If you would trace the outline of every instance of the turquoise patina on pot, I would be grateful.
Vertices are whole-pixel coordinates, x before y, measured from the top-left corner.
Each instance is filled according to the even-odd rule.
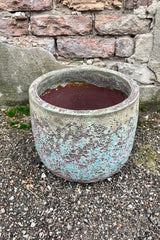
[[[137,124],[139,104],[139,89],[137,85],[134,81],[128,79],[121,74],[113,71],[94,67],[76,67],[72,68],[50,72],[40,77],[34,81],[30,87],[29,93],[32,127],[36,148],[43,163],[56,175],[72,181],[83,182],[93,182],[102,180],[112,175],[120,169],[128,159],[132,148]],[[123,102],[108,108],[93,110],[73,110],[57,107],[42,100],[40,96],[45,90],[61,84],[65,84],[70,81],[74,81],[91,83],[98,86],[109,87],[123,91],[128,97]]]

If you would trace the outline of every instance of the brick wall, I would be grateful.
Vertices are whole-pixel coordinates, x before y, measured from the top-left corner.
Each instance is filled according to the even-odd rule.
[[[59,60],[78,60],[87,64],[101,65],[110,68],[121,71],[130,75],[141,84],[145,84],[159,86],[160,78],[150,63],[151,52],[154,47],[154,27],[156,20],[156,14],[159,0],[90,0],[86,1],[82,0],[17,0],[0,0],[0,41],[5,42],[22,47],[43,47],[49,51]],[[138,76],[136,64],[143,70]]]
[[[130,57],[134,51],[134,39],[137,34],[149,33],[152,20],[151,19],[141,18],[135,14],[133,14],[133,9],[142,5],[147,6],[151,4],[153,0],[139,0],[135,1],[129,0],[90,0],[86,1],[80,0],[60,0],[56,1],[48,0],[21,0],[0,0],[0,33],[1,39],[22,46],[41,46],[51,51],[58,56],[81,59],[88,58],[108,58],[113,56],[126,57]]]

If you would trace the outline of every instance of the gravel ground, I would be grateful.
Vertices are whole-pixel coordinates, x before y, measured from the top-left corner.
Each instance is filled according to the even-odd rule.
[[[19,129],[18,126],[10,127],[10,123],[17,120],[23,123],[30,122],[30,117],[25,116],[7,117],[5,108],[1,109],[0,114],[0,223],[0,239],[3,240],[41,239],[46,240],[95,240],[110,240],[114,239],[135,240],[158,240],[160,235],[160,210],[159,206],[160,164],[160,136],[159,132],[160,126],[160,113],[157,112],[158,107],[153,110],[153,107],[145,112],[140,111],[138,128],[137,129],[133,150],[127,163],[119,172],[110,178],[102,182],[88,184],[84,184],[69,182],[57,177],[50,173],[40,161],[34,146],[34,142],[31,129]]]

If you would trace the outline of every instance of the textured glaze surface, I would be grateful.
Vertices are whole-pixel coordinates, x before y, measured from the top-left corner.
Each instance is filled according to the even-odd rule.
[[[93,67],[81,67],[72,69],[62,70],[46,74],[34,81],[30,88],[30,100],[32,127],[37,151],[43,163],[56,175],[72,181],[85,182],[93,182],[105,179],[115,173],[127,161],[132,148],[137,124],[139,99],[139,90],[137,86],[134,82],[128,80],[124,80],[122,75],[114,72]],[[70,74],[74,79],[77,77],[83,81],[96,83],[103,86],[109,85],[113,87],[117,86],[117,88],[122,90],[129,95],[126,100],[112,107],[96,110],[70,110],[57,107],[44,102],[39,96],[43,91],[52,85],[59,83],[59,79],[68,81]]]

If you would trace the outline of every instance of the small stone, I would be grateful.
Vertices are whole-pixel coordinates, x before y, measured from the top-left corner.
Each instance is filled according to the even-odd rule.
[[[39,235],[40,239],[41,238],[44,236],[43,232],[40,232]]]
[[[117,224],[116,222],[113,222],[113,223],[114,228]]]
[[[0,211],[0,214],[4,214],[5,213],[5,209],[3,207]]]
[[[18,222],[18,225],[22,227],[24,225],[20,222]]]
[[[157,212],[155,212],[155,216],[159,216],[159,213]]]
[[[53,236],[53,232],[49,232],[49,236]]]
[[[0,37],[0,42],[5,42],[6,44],[7,41],[7,37],[1,36]]]
[[[148,208],[147,211],[148,214],[151,214],[152,212],[150,208]]]
[[[11,201],[14,200],[14,196],[12,196],[8,199]]]
[[[130,203],[128,206],[129,209],[132,209],[133,207],[132,203],[131,205]]]
[[[48,184],[47,188],[50,192],[51,188]]]
[[[84,222],[88,224],[88,220],[86,219],[84,219]]]
[[[145,116],[144,117],[146,121],[149,119],[149,115],[147,115]]]
[[[44,173],[42,173],[41,178],[44,179],[46,178],[46,174]]]
[[[36,224],[35,222],[32,222],[30,226],[33,228],[37,225]]]
[[[27,234],[22,236],[28,240],[29,239],[29,235]]]
[[[70,230],[72,229],[72,226],[69,224],[67,224],[67,229]]]
[[[112,181],[112,178],[107,178],[107,179],[109,182]]]
[[[27,19],[27,18],[24,12],[17,12],[15,13],[14,13],[13,17],[16,19]]]
[[[90,65],[92,65],[93,62],[90,58],[88,61],[87,59],[87,64]]]

